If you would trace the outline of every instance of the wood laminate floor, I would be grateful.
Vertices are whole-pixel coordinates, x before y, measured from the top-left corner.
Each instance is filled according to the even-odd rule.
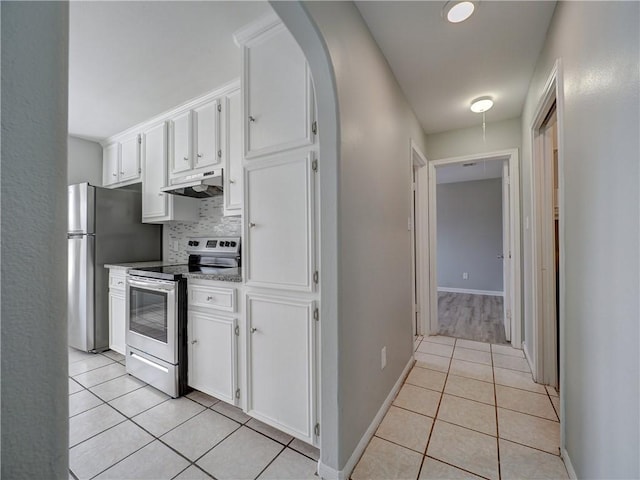
[[[507,344],[503,321],[503,297],[495,296],[445,292],[438,292],[438,309],[439,335],[443,335],[453,337],[495,344]]]

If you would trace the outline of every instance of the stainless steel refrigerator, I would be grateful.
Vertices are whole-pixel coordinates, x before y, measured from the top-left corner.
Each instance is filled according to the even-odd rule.
[[[108,272],[104,264],[157,260],[162,258],[162,230],[160,225],[141,224],[141,193],[139,188],[110,189],[92,186],[87,183],[68,186],[68,331],[69,345],[79,350],[98,352],[109,348]]]

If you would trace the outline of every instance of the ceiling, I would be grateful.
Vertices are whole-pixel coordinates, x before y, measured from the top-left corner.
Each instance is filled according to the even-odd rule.
[[[520,117],[531,76],[543,44],[555,6],[555,1],[480,1],[474,14],[466,21],[458,24],[447,23],[440,15],[446,0],[413,2],[387,1],[358,1],[356,5],[385,56],[408,100],[427,134],[435,133],[478,125],[479,115],[468,110],[473,98],[488,95],[494,97],[495,105],[486,115],[487,123]]]
[[[209,91],[240,76],[241,68],[241,54],[232,37],[235,31],[272,10],[266,2],[190,2],[186,1],[148,2],[72,1],[70,5],[69,84],[69,134],[93,140],[101,140]]]
[[[508,156],[503,159],[479,160],[474,160],[466,163],[467,167],[462,164],[442,165],[436,167],[436,183],[438,184],[462,182],[500,178],[502,177],[504,160],[508,160]],[[473,162],[473,166],[468,164]]]

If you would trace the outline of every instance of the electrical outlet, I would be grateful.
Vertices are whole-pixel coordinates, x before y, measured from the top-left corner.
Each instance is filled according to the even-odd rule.
[[[467,272],[463,272],[462,277],[464,280],[468,280],[469,276],[469,273]]]
[[[384,369],[386,366],[386,346],[382,348],[381,353],[381,369]]]

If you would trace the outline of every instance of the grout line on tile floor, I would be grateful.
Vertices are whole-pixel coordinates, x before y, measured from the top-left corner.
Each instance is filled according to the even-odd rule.
[[[466,469],[443,460],[427,455],[425,455],[425,461],[426,459],[427,458],[432,459],[450,466],[454,468],[465,472],[480,478],[482,478],[486,480],[491,480],[482,475],[478,474]]]
[[[497,390],[495,379],[494,361],[493,352],[493,345],[490,346],[491,360],[491,366],[493,382],[494,400],[495,404],[494,408],[496,424],[496,439],[498,475],[498,479],[501,480],[502,478],[501,466],[500,457],[500,434],[498,413]]]

